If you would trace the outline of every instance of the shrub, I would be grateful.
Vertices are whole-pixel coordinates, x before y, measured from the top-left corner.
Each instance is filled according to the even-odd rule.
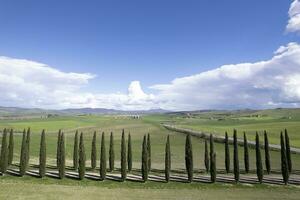
[[[150,172],[151,168],[151,144],[150,135],[148,132],[147,141],[147,147],[148,155],[147,153],[148,157],[148,169]]]
[[[24,128],[23,132],[22,143],[21,149],[20,162],[19,168],[20,174],[20,176],[24,176],[26,172],[26,147],[27,149],[26,144],[26,131]]]
[[[113,171],[114,169],[114,144],[113,133],[112,131],[110,135],[110,139],[109,154],[109,165],[110,171]]]
[[[148,147],[146,135],[145,135],[143,140],[142,149],[142,170],[141,168],[142,174],[142,178],[145,183],[148,179],[148,173],[149,171],[148,166],[149,168],[148,159],[149,161],[148,156]]]
[[[14,140],[13,129],[11,129],[10,132],[9,139],[8,154],[8,165],[11,165],[13,161],[14,147]]]
[[[284,183],[287,184],[289,179],[288,163],[287,161],[285,145],[283,134],[281,131],[280,144],[281,142],[281,169],[283,180]]]
[[[244,133],[244,160],[245,172],[248,173],[249,173],[249,153],[247,137],[245,131]]]
[[[26,142],[26,169],[27,169],[29,165],[30,155],[30,142],[31,132],[30,128],[27,129]]]
[[[266,131],[264,131],[264,142],[265,156],[265,160],[266,170],[269,175],[271,171],[270,157],[269,146],[268,136]]]
[[[59,178],[62,179],[64,178],[65,174],[65,137],[63,131],[60,135],[59,150],[59,169],[58,167],[59,171]]]
[[[256,133],[256,171],[259,183],[262,183],[263,179],[263,172],[262,161],[261,156],[260,145],[259,136],[257,132]]]
[[[40,177],[44,177],[45,176],[46,168],[46,145],[45,134],[45,130],[43,130],[41,136],[40,146],[39,161],[39,173]]]
[[[102,180],[105,180],[106,176],[106,154],[105,141],[104,132],[102,133],[101,146],[101,151],[100,166],[100,176]]]
[[[79,175],[79,179],[82,180],[84,178],[85,174],[85,170],[86,170],[85,166],[86,158],[85,151],[84,142],[83,133],[80,134],[79,151],[79,169],[78,167]]]
[[[96,168],[97,156],[96,141],[96,132],[95,130],[92,141],[91,157],[91,168],[94,170]]]
[[[191,137],[189,133],[186,137],[185,154],[185,159],[186,169],[188,177],[188,182],[192,182],[193,178],[193,157],[192,148]]]
[[[285,141],[286,149],[285,147],[286,151],[286,155],[288,167],[289,174],[290,173],[292,172],[292,162],[291,158],[290,143],[288,133],[286,128],[285,130]]]
[[[128,150],[127,157],[128,169],[129,173],[132,169],[132,149],[131,140],[131,136],[129,132],[128,139]]]
[[[165,150],[165,178],[166,182],[169,182],[170,178],[171,164],[171,156],[170,143],[169,136],[168,134],[167,139]]]
[[[229,173],[230,171],[230,151],[229,147],[228,134],[229,133],[225,132],[225,163],[226,173]]]
[[[127,171],[126,166],[126,148],[125,133],[123,128],[122,132],[121,145],[121,181],[125,181],[126,179],[127,173],[126,169]]]
[[[210,161],[211,165],[211,169],[210,171],[211,177],[211,182],[214,183],[216,182],[216,173],[217,175],[216,166],[216,154],[214,151],[211,157],[211,163]]]
[[[78,141],[78,131],[76,131],[74,139],[73,155],[73,166],[76,171],[78,168],[78,159],[79,155],[78,157],[79,149],[78,151],[79,146]]]
[[[7,132],[6,127],[3,131],[2,140],[1,150],[0,165],[0,170],[2,174],[6,173],[7,168],[8,164],[8,159],[7,142]]]
[[[239,168],[239,164],[238,149],[237,136],[237,132],[234,128],[233,140],[234,139],[233,143],[234,147],[234,176],[236,184],[238,182],[239,182],[240,171]]]
[[[205,140],[205,147],[204,160],[206,171],[207,172],[209,172],[210,165],[209,164],[210,161],[209,160],[208,147],[207,140]]]

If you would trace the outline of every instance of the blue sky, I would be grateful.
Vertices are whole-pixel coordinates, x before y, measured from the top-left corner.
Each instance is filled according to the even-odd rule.
[[[217,1],[205,0],[192,1],[160,0],[92,1],[11,1],[1,1],[0,14],[1,29],[0,34],[0,56],[18,59],[24,59],[42,63],[63,72],[88,73],[96,75],[98,77],[89,79],[88,83],[79,88],[85,92],[107,94],[119,92],[126,93],[131,81],[138,80],[142,86],[145,93],[157,93],[157,89],[153,90],[153,85],[170,84],[174,79],[193,75],[215,69],[225,64],[235,64],[248,62],[253,63],[263,60],[271,59],[278,48],[292,42],[299,42],[298,33],[287,33],[286,26],[289,19],[288,11],[292,1],[280,0],[254,0],[250,1],[232,0],[221,0]]]

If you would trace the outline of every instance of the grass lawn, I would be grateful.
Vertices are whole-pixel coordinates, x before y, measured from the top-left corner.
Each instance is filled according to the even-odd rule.
[[[5,176],[0,178],[0,199],[93,199],[97,198],[110,199],[139,199],[143,198],[164,199],[221,199],[252,199],[256,198],[275,199],[296,199],[300,194],[300,189],[291,186],[287,187],[281,186],[253,185],[231,185],[195,183],[191,184],[177,183],[173,182],[168,184],[149,181],[151,182],[145,184],[132,182],[121,183],[114,181],[106,181],[102,182],[90,180],[78,181],[67,178],[63,180],[59,180],[52,178],[41,179],[27,176],[22,178],[10,176]],[[120,143],[122,129],[125,129],[126,135],[130,132],[132,137],[133,157],[133,168],[141,169],[141,149],[143,134],[151,133],[152,153],[152,167],[155,169],[164,169],[164,161],[166,136],[169,134],[171,143],[172,169],[184,169],[185,165],[184,155],[185,135],[175,132],[168,131],[159,124],[170,119],[169,116],[162,115],[160,116],[146,116],[141,119],[134,119],[123,117],[107,116],[60,117],[49,119],[40,119],[8,121],[4,120],[0,121],[0,128],[9,127],[19,131],[27,127],[31,127],[32,133],[31,137],[30,156],[30,165],[38,164],[40,133],[44,127],[47,131],[46,139],[47,145],[47,165],[55,165],[56,148],[57,140],[57,129],[62,128],[66,136],[66,158],[68,166],[72,166],[73,142],[76,128],[84,133],[87,162],[85,166],[90,167],[90,159],[92,136],[94,131],[98,132],[97,143],[98,152],[100,152],[100,133],[105,132],[107,158],[108,158],[109,136],[111,130],[114,134],[115,152],[115,167],[120,168]],[[192,138],[193,143],[194,169],[204,169],[204,142],[202,139]],[[215,144],[215,150],[217,154],[217,169],[224,169],[224,144]],[[22,134],[18,132],[15,135],[15,141],[14,164],[18,164]],[[271,158],[272,169],[280,170],[280,153],[271,151]],[[250,149],[250,168],[255,170],[255,153],[253,149]],[[292,155],[294,168],[299,170],[300,162],[300,155]],[[244,169],[243,160],[243,149],[240,147],[239,155],[240,159],[240,168]],[[96,165],[99,167],[99,158]]]

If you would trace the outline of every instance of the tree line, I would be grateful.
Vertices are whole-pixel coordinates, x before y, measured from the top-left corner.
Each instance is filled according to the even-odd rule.
[[[265,166],[266,172],[264,172],[261,151],[261,144],[259,134],[256,133],[255,143],[256,143],[255,153],[256,157],[256,173],[259,184],[263,182],[264,173],[271,174],[271,164],[268,135],[264,130],[264,144]],[[86,171],[86,155],[84,143],[84,133],[76,131],[74,139],[73,156],[73,166],[74,170],[78,171],[78,176],[80,180],[84,179]],[[105,133],[103,132],[101,136],[100,155],[100,164],[99,173],[101,180],[105,180],[107,171],[111,172],[115,170],[114,134],[110,132],[108,167],[107,163],[105,141]],[[233,172],[236,184],[240,181],[239,150],[237,139],[237,131],[233,130],[233,171],[231,170],[230,148],[228,134],[226,131],[224,144],[225,148],[225,170],[227,174]],[[3,129],[0,162],[0,171],[3,175],[6,173],[8,166],[12,164],[14,151],[14,137],[13,130]],[[286,129],[280,134],[281,156],[281,171],[284,183],[287,184],[289,179],[289,175],[292,171],[292,163],[289,137]],[[121,142],[121,170],[121,181],[125,181],[128,173],[132,171],[132,142],[130,132],[126,138],[125,131],[122,129]],[[216,153],[214,149],[214,138],[211,134],[209,139],[204,141],[204,162],[207,174],[210,172],[211,182],[216,182],[217,174]],[[63,131],[59,129],[57,138],[56,161],[58,176],[61,180],[65,177],[66,157],[65,136]],[[148,179],[151,169],[151,139],[150,134],[146,134],[143,138],[142,146],[141,167],[142,178],[145,183]],[[31,132],[29,128],[23,131],[20,158],[19,170],[20,176],[24,176],[29,167],[30,151],[30,144]],[[192,136],[187,133],[185,144],[185,163],[188,182],[192,182],[194,175],[193,157]],[[46,138],[44,129],[41,134],[39,158],[39,176],[43,178],[46,174]],[[166,139],[165,150],[165,181],[170,182],[171,166],[171,148],[169,134]],[[97,160],[97,146],[96,144],[97,134],[95,131],[92,138],[91,155],[91,168],[95,171]],[[244,142],[243,146],[244,154],[244,168],[245,173],[249,173],[249,150],[247,137],[244,131]]]

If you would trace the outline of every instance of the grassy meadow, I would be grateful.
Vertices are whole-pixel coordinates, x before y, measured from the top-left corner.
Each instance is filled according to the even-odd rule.
[[[100,133],[105,132],[107,159],[110,131],[114,133],[115,161],[116,169],[120,168],[120,145],[122,128],[128,136],[129,131],[132,138],[133,158],[133,168],[140,169],[141,165],[141,150],[143,134],[151,133],[152,155],[152,168],[158,170],[164,170],[165,143],[167,135],[170,135],[171,147],[172,170],[182,171],[185,167],[184,153],[185,135],[167,130],[160,125],[164,123],[174,123],[179,126],[203,130],[201,125],[212,128],[204,130],[222,131],[236,127],[236,124],[222,126],[215,121],[216,125],[205,123],[201,117],[190,118],[180,115],[161,114],[143,116],[139,119],[134,119],[130,117],[113,115],[62,116],[50,118],[15,120],[0,120],[0,128],[13,128],[15,132],[15,147],[13,163],[17,166],[19,162],[20,148],[23,128],[31,127],[30,165],[38,165],[40,135],[43,128],[46,130],[47,154],[47,162],[49,169],[55,167],[57,136],[58,129],[62,129],[66,137],[66,160],[67,166],[72,166],[73,143],[75,131],[78,130],[84,134],[85,145],[87,161],[85,166],[90,167],[90,160],[92,137],[95,130],[97,134],[97,141],[98,159],[100,150]],[[40,199],[44,197],[48,199],[94,199],[99,197],[105,199],[139,199],[144,198],[165,199],[220,199],[240,199],[242,194],[243,199],[261,198],[270,199],[297,199],[300,193],[300,189],[295,186],[278,186],[237,184],[239,185],[225,184],[212,184],[194,183],[190,184],[173,182],[167,184],[150,181],[146,183],[139,183],[128,181],[124,183],[108,180],[102,182],[87,179],[80,181],[67,178],[60,180],[47,177],[42,179],[28,176],[22,178],[8,175],[0,178],[0,185],[2,189],[0,193],[0,199],[19,199],[16,197],[23,197],[20,199]],[[195,175],[199,174],[199,170],[204,170],[204,140],[193,137],[193,150]],[[215,149],[217,156],[217,166],[218,170],[224,169],[224,145],[215,143]],[[271,164],[273,170],[280,170],[280,152],[271,151]],[[275,130],[274,126],[264,128],[266,119],[257,120],[256,128]],[[250,169],[255,170],[255,151],[250,148]],[[294,168],[299,170],[300,162],[300,155],[292,155]],[[298,146],[294,141],[295,133],[288,127],[292,144]],[[243,150],[240,146],[240,167],[243,171]],[[269,119],[280,128],[280,123],[274,119]],[[272,137],[271,142],[276,142],[275,133]],[[281,129],[286,127],[286,123],[282,121]],[[248,127],[253,126],[253,123],[248,123]],[[99,158],[96,165],[99,167]]]

